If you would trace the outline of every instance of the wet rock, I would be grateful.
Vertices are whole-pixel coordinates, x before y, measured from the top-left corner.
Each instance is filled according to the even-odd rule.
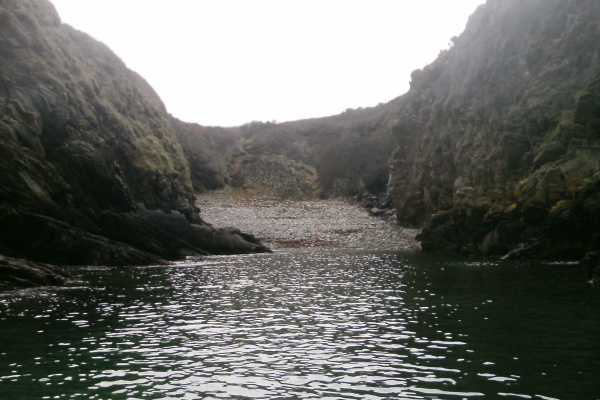
[[[395,215],[395,211],[390,195],[387,193],[380,195],[374,195],[369,193],[365,193],[358,197],[359,204],[363,207],[368,210],[371,216],[376,217],[382,217],[388,219]]]
[[[28,212],[8,211],[0,207],[0,241],[3,251],[11,256],[47,262],[58,265],[150,265],[163,264],[170,260],[176,260],[189,255],[234,254],[270,251],[252,236],[235,229],[219,230],[207,225],[194,224],[188,221],[183,214],[174,211],[170,214],[159,211],[146,211],[139,214],[103,212],[95,225],[91,225],[92,232],[53,218]]]
[[[24,260],[7,257],[0,255],[0,291],[23,288],[29,288],[41,286],[61,286],[73,282],[71,275],[65,271],[55,267],[45,264]]]
[[[209,252],[180,238],[153,224],[140,215],[128,213],[124,214],[118,214],[106,211],[100,215],[100,224],[103,236],[129,245],[144,252],[158,256],[167,260],[176,260],[189,255],[207,255]]]
[[[29,212],[5,211],[0,206],[0,241],[4,252],[16,257],[46,262],[58,265],[145,265],[165,263],[163,255],[154,254],[137,249],[129,244],[103,236],[100,231],[92,232],[50,217]]]
[[[190,223],[182,214],[175,211],[169,213],[165,213],[160,211],[148,211],[146,210],[141,212],[143,218],[147,221],[165,231],[184,242],[189,243],[191,248],[197,248],[212,254],[236,254],[269,252],[270,250],[259,242],[253,235],[242,233],[239,229],[233,228],[226,228],[218,229],[208,225],[202,225]]]

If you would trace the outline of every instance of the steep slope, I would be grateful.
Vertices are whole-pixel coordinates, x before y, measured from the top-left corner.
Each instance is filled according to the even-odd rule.
[[[465,32],[455,40],[455,45],[427,67],[413,73],[411,87],[399,116],[400,121],[393,128],[398,145],[393,161],[393,195],[400,224],[426,227],[420,237],[424,250],[476,254],[575,258],[600,247],[600,2],[593,0],[488,0],[470,19]]]
[[[201,143],[204,151],[193,150],[194,155],[206,153],[206,148],[219,153],[225,163],[217,167],[222,182],[235,187],[243,187],[252,191],[268,191],[286,197],[305,197],[352,196],[366,192],[386,192],[389,175],[389,158],[395,146],[391,129],[394,120],[390,116],[399,107],[396,101],[374,107],[348,110],[341,114],[327,117],[280,123],[255,121],[237,128],[210,128],[195,126],[193,133],[188,130],[185,135],[187,139],[181,138],[186,156],[190,151],[190,146],[198,148]],[[191,161],[192,175],[206,168]],[[219,141],[213,136],[219,130]]]
[[[194,204],[195,200],[188,163],[174,133],[173,120],[152,88],[139,76],[133,72],[104,45],[85,34],[61,23],[53,6],[47,0],[0,0],[0,164],[0,253],[60,264],[141,264],[179,257],[186,252],[248,252],[262,247],[225,232],[218,232],[203,223]],[[181,228],[195,231],[198,235],[194,239],[181,237]]]

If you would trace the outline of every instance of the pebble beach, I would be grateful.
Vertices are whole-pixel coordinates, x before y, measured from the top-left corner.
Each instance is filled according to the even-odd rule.
[[[356,204],[346,200],[333,199],[323,200],[297,200],[281,199],[264,195],[253,197],[225,190],[220,190],[197,195],[202,219],[218,228],[235,227],[256,237],[264,244],[273,250],[315,248],[332,250],[341,249],[368,250],[420,250],[420,244],[414,239],[419,230],[397,227],[394,218],[386,219],[370,216],[368,211]]]

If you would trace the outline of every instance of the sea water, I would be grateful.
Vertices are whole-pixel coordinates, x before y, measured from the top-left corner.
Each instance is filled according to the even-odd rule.
[[[192,259],[166,266],[116,268],[95,266],[72,268],[73,275],[85,282],[75,287],[17,291],[0,295],[0,399],[578,399],[600,399],[600,296],[598,290],[587,286],[583,269],[578,264],[482,260],[412,253],[334,252],[300,252]]]

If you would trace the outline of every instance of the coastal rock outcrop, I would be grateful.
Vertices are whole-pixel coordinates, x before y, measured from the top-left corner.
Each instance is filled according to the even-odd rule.
[[[398,146],[392,161],[392,194],[400,224],[424,227],[419,237],[425,251],[546,258],[579,258],[600,246],[600,2],[589,0],[567,1],[555,0],[489,0],[471,16],[464,33],[430,65],[413,73],[410,91],[404,97],[404,104],[393,129]]]
[[[131,70],[105,45],[61,22],[52,4],[45,0],[0,0],[0,152],[0,253],[10,256],[60,264],[100,264],[121,265],[154,263],[192,253],[219,252],[219,245],[204,249],[202,240],[177,238],[164,227],[143,217],[140,210],[149,210],[166,215],[181,215],[190,225],[201,226],[206,235],[229,235],[228,231],[218,230],[203,222],[196,206],[189,165],[175,133],[173,118],[168,114],[162,102],[145,80]],[[225,252],[235,252],[238,243],[240,252],[247,252],[249,247],[260,248],[256,244],[239,242],[240,235],[233,235]]]
[[[425,251],[517,257],[580,258],[600,250],[600,2],[593,0],[489,0],[472,15],[464,33],[430,65],[414,72],[408,94],[371,108],[349,110],[337,116],[281,123],[255,122],[236,128],[204,127],[179,121],[170,116],[155,91],[102,43],[62,23],[48,0],[0,0],[0,249],[0,255],[54,264],[140,265],[162,263],[192,254],[225,254],[269,251],[254,238],[235,229],[217,229],[203,221],[193,193],[225,187],[267,187],[289,197],[342,196],[389,192],[400,225],[423,228],[419,238]],[[381,207],[372,205],[373,214],[381,214]]]
[[[22,289],[40,286],[62,286],[72,282],[75,282],[68,273],[52,266],[29,261],[10,258],[0,255],[0,291],[5,290]]]

